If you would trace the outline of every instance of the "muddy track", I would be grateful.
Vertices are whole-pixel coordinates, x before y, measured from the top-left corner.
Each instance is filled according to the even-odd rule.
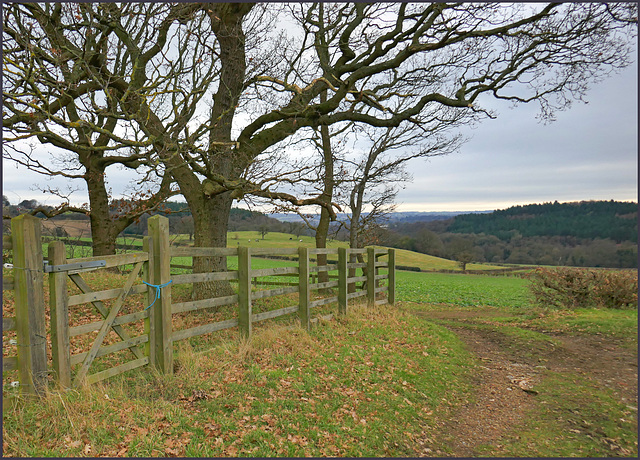
[[[597,336],[548,335],[552,340],[535,350],[525,352],[514,345],[513,340],[493,329],[469,327],[480,316],[466,312],[453,312],[442,312],[416,313],[432,320],[445,320],[444,325],[457,334],[479,361],[480,366],[472,381],[474,400],[465,402],[455,410],[450,419],[442,423],[436,435],[431,437],[424,445],[423,456],[439,456],[472,457],[478,456],[477,447],[489,445],[499,449],[502,437],[513,432],[514,428],[521,424],[536,404],[536,393],[533,387],[542,380],[545,371],[568,372],[579,374],[613,390],[627,406],[638,407],[637,392],[637,358],[631,350],[621,348],[616,341]]]

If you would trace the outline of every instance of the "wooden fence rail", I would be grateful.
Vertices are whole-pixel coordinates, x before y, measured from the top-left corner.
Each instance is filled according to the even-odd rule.
[[[3,279],[3,289],[13,289],[16,294],[16,317],[3,317],[3,331],[17,330],[18,356],[4,358],[3,370],[19,369],[19,381],[26,391],[38,391],[46,382],[47,371],[43,290],[44,273],[48,272],[52,361],[50,368],[58,382],[65,388],[95,382],[138,367],[152,365],[164,373],[173,373],[173,342],[236,327],[242,337],[250,337],[255,323],[285,315],[295,314],[304,328],[310,328],[316,307],[337,303],[337,314],[346,314],[352,299],[366,296],[368,305],[395,302],[395,253],[390,249],[247,248],[200,248],[170,247],[167,218],[160,216],[148,218],[148,233],[141,252],[108,256],[67,259],[64,242],[50,242],[46,269],[43,263],[39,220],[30,216],[21,216],[12,220],[12,238],[3,238],[4,249],[12,248],[14,259],[13,279]],[[171,274],[171,258],[237,257],[237,268],[208,273],[189,273]],[[172,301],[172,287],[207,282],[233,282],[236,294],[179,302]],[[173,330],[173,315],[230,305],[236,317],[180,330]],[[82,276],[87,267],[104,269],[125,265],[133,268],[120,288],[92,290]],[[82,324],[70,324],[70,309],[83,304],[93,306],[103,319]],[[254,311],[254,301],[277,296],[291,296],[287,302],[297,299],[297,304],[268,311]],[[252,257],[288,257],[291,266],[264,269],[252,267]],[[106,368],[101,364],[96,372],[96,359],[120,352],[131,352],[131,360]],[[146,307],[140,311],[132,311],[127,298],[142,294]],[[320,266],[312,257],[319,254],[337,256],[337,260]],[[125,326],[138,321],[144,322],[144,333],[132,334]],[[86,338],[91,346],[83,351],[71,346],[73,340]],[[318,283],[318,274],[325,272],[328,278]],[[69,286],[80,293],[70,293]]]

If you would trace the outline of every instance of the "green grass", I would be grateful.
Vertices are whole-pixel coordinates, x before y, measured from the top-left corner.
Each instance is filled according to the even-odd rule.
[[[4,413],[5,454],[25,456],[45,455],[78,456],[88,447],[93,455],[117,455],[119,451],[132,456],[363,456],[412,456],[418,453],[416,440],[426,430],[436,430],[434,412],[445,414],[465,387],[464,380],[472,362],[455,336],[444,328],[391,308],[377,307],[372,309],[356,308],[348,316],[315,328],[309,333],[296,328],[259,327],[249,343],[226,342],[204,351],[196,351],[186,343],[180,345],[176,357],[179,370],[172,376],[161,376],[147,369],[117,377],[105,384],[66,393],[54,392],[39,405],[25,401]]]
[[[397,296],[398,300],[417,303],[453,305],[459,307],[476,307],[485,306],[527,308],[531,306],[532,299],[528,287],[529,281],[519,278],[502,276],[498,277],[493,277],[481,275],[467,275],[432,273],[398,272],[402,274],[397,277]]]
[[[629,346],[633,347],[637,346],[638,310],[601,309],[591,308],[580,308],[571,310],[555,310],[527,322],[529,327],[553,333],[563,333],[601,335],[624,341]]]
[[[422,317],[444,326],[451,325],[484,331],[509,352],[512,360],[536,365],[543,363],[564,345],[556,338],[556,334],[592,337],[596,340],[609,340],[632,353],[637,353],[637,310],[581,308],[567,310],[527,305],[527,280],[453,275],[430,274],[421,279],[426,288],[420,293],[420,277],[403,275],[398,279],[400,297],[410,299],[428,299],[436,304],[405,303],[405,307]],[[602,382],[578,370],[552,371],[547,369],[541,372],[541,382],[534,388],[537,393],[535,406],[527,413],[523,423],[513,427],[496,444],[480,446],[475,452],[478,456],[519,457],[586,457],[637,456],[637,412]],[[447,312],[447,318],[459,311],[461,320],[437,319],[436,311]],[[499,301],[494,297],[500,292]],[[466,289],[459,288],[466,284]]]
[[[466,401],[473,399],[471,377],[477,363],[444,321],[429,320],[429,313],[439,310],[467,312],[492,311],[492,316],[463,324],[502,334],[520,356],[532,357],[559,344],[546,333],[599,334],[637,344],[637,311],[581,309],[569,311],[532,307],[527,280],[521,278],[397,271],[397,306],[352,307],[348,316],[321,323],[308,333],[295,326],[294,315],[257,323],[251,341],[241,342],[235,329],[175,343],[175,375],[160,375],[148,367],[132,371],[91,387],[68,391],[52,390],[44,400],[30,400],[4,388],[3,455],[22,456],[288,456],[401,457],[423,455],[419,441],[431,436]],[[603,456],[637,452],[636,437],[637,416],[608,390],[579,375],[569,372],[560,374],[548,371],[537,390],[540,403],[500,446],[484,446],[483,456]],[[115,287],[121,284],[120,275],[91,272],[89,281]],[[279,308],[296,300],[294,295],[255,304],[255,310]],[[253,269],[290,265],[290,261],[253,258]],[[210,320],[205,311],[183,316],[187,326]],[[177,286],[171,290],[176,299],[189,300],[189,286]],[[233,307],[215,314],[235,315]],[[337,310],[331,305],[313,314]],[[606,445],[600,430],[612,441]]]
[[[461,271],[459,264],[455,261],[402,249],[396,249],[396,264],[400,266],[417,267],[424,271],[447,270]],[[475,263],[469,263],[466,270],[493,270],[504,269],[505,266]]]
[[[259,231],[232,231],[227,233],[227,247],[234,247],[242,246],[246,247],[266,248],[315,247],[315,238],[308,236],[301,236],[297,237],[291,234],[275,232],[269,232],[263,238]],[[401,249],[396,249],[396,264],[402,266],[417,267],[424,271],[448,270],[461,271],[459,265],[455,261]],[[495,270],[505,268],[504,266],[489,264],[472,263],[467,265],[467,270]],[[117,244],[128,244],[142,247],[142,238],[121,237],[117,239]],[[174,244],[192,245],[187,235],[170,235],[170,241]],[[73,257],[84,257],[89,255],[90,248],[77,246]],[[331,248],[348,247],[348,243],[336,240],[328,240],[327,247]],[[43,253],[47,255],[46,243],[43,247]],[[91,241],[91,238],[80,238],[81,241]]]
[[[300,247],[315,247],[315,238],[310,236],[295,236],[290,234],[275,232],[270,232],[265,235],[263,239],[259,231],[232,231],[227,233],[227,247],[233,247],[242,246],[246,247],[267,248]],[[330,239],[327,243],[327,247],[331,248],[344,247],[348,247],[345,242]]]

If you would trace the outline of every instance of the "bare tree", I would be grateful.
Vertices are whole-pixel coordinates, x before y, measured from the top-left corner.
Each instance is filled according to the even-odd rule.
[[[349,222],[350,248],[363,248],[361,235],[368,225],[375,224],[393,209],[397,190],[411,180],[411,176],[406,170],[407,163],[412,160],[429,158],[445,155],[457,150],[465,139],[455,131],[460,125],[471,123],[465,113],[455,112],[447,114],[440,109],[437,114],[423,114],[400,126],[381,129],[362,127],[358,130],[359,153],[355,153],[343,160],[343,167],[347,172],[343,173],[347,178],[340,183],[347,201],[344,205],[350,211]]]
[[[474,248],[473,241],[462,237],[454,237],[447,246],[447,251],[450,258],[457,261],[462,271],[466,272],[467,265],[478,258],[477,252]]]
[[[58,46],[49,20],[44,19],[38,28],[62,55],[62,62],[78,63],[76,89],[70,88],[64,93],[75,100],[90,92],[102,91],[103,98],[113,104],[105,107],[133,126],[124,139],[150,151],[163,166],[162,173],[172,175],[193,212],[196,246],[224,246],[230,207],[233,200],[256,196],[301,205],[329,206],[317,196],[299,197],[279,187],[275,174],[255,180],[246,172],[295,136],[306,136],[316,127],[355,122],[382,128],[397,127],[424,112],[436,113],[435,107],[445,107],[481,118],[489,114],[480,106],[482,95],[520,102],[538,101],[545,119],[585,93],[587,85],[628,64],[634,39],[627,31],[638,23],[632,19],[638,8],[592,3],[535,5],[529,4],[361,3],[268,5],[247,3],[123,4],[104,3],[87,6],[69,33],[88,43],[97,38],[82,14],[104,27],[103,50],[121,50],[123,58],[110,60],[109,53],[95,53],[87,63],[84,47]],[[46,117],[51,110],[47,103],[36,106],[39,114]],[[216,261],[204,261],[195,269],[208,271]],[[276,19],[291,32],[278,34]],[[24,28],[30,42],[38,42],[30,29]],[[61,61],[51,60],[50,67],[61,68]],[[286,11],[295,22],[284,23]]]
[[[264,240],[266,235],[269,233],[269,226],[266,224],[261,224],[258,229],[259,234],[260,233],[262,240]]]
[[[86,74],[108,60],[116,60],[125,68],[127,59],[120,49],[108,49],[110,28],[90,12],[100,6],[85,4],[4,4],[3,43],[5,71],[3,77],[3,159],[10,160],[42,175],[84,181],[89,195],[88,206],[69,206],[69,195],[60,190],[45,186],[40,188],[64,199],[63,204],[52,210],[38,209],[31,213],[43,212],[48,218],[69,211],[82,213],[90,217],[94,255],[114,254],[116,237],[140,215],[154,209],[165,199],[176,192],[171,187],[171,176],[166,175],[153,187],[151,169],[144,178],[144,186],[132,191],[133,199],[125,209],[112,201],[107,186],[106,170],[115,165],[136,169],[149,165],[148,143],[139,140],[135,125],[129,123],[113,98],[108,97],[105,87],[86,79]],[[36,142],[50,147],[47,152],[35,147]],[[85,31],[84,35],[76,33],[81,26]]]

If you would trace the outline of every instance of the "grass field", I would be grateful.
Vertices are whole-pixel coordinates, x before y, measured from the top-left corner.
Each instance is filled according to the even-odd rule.
[[[532,300],[527,286],[529,281],[521,278],[504,276],[496,277],[490,277],[483,275],[465,275],[442,273],[424,273],[402,272],[397,281],[398,300],[424,304],[450,305],[460,307],[475,307],[484,306],[526,308],[530,306]]]
[[[287,320],[256,324],[255,336],[249,342],[240,342],[232,336],[211,342],[209,347],[183,342],[176,345],[176,373],[166,377],[147,369],[131,372],[94,386],[65,392],[53,391],[41,403],[11,396],[11,390],[5,390],[5,411],[3,415],[4,454],[11,456],[172,456],[411,456],[415,451],[414,442],[424,430],[435,429],[436,414],[446,414],[465,387],[464,376],[471,370],[472,362],[452,333],[400,309],[384,306],[373,308],[354,306],[349,315],[320,325],[306,333]]]
[[[14,388],[3,388],[3,452],[5,456],[183,456],[187,457],[244,456],[304,456],[397,457],[423,455],[425,446],[433,446],[444,423],[474,397],[472,382],[480,364],[444,322],[428,319],[431,311],[492,311],[491,319],[467,326],[488,328],[510,337],[523,353],[544,348],[550,339],[544,333],[595,334],[624,342],[629,350],[637,345],[637,310],[552,310],[532,306],[526,280],[514,277],[406,272],[397,272],[397,306],[353,307],[347,316],[321,323],[309,332],[299,329],[289,316],[258,323],[251,341],[240,342],[234,330],[175,344],[175,374],[165,377],[146,367],[92,386],[69,391],[51,390],[42,401],[19,396]],[[571,432],[575,427],[557,413],[572,414],[591,426],[599,426],[627,452],[637,453],[637,414],[631,413],[608,390],[595,387],[585,376],[549,372],[539,388],[545,402],[534,410],[528,422],[517,428],[501,447],[485,446],[483,456],[570,456],[575,453],[590,456],[610,456],[609,445],[593,440],[593,431]],[[204,318],[199,311],[183,320],[193,324]],[[254,260],[262,266],[275,266],[287,261]],[[118,274],[105,274],[105,282],[118,285]],[[606,408],[608,416],[604,425],[597,408]],[[575,412],[583,403],[592,409]]]

